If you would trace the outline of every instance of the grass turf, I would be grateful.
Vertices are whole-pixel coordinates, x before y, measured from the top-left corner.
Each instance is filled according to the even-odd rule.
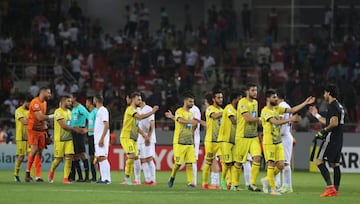
[[[359,183],[360,179],[360,174],[343,174],[342,177],[340,193],[338,197],[324,198],[319,197],[325,186],[320,174],[316,173],[302,172],[293,172],[293,186],[294,192],[278,196],[273,196],[262,193],[256,193],[245,190],[245,186],[241,186],[244,190],[238,192],[218,190],[203,190],[200,188],[190,189],[186,187],[185,172],[179,172],[176,178],[173,188],[168,188],[167,182],[170,172],[157,172],[157,186],[144,186],[146,185],[133,186],[121,185],[120,182],[123,178],[124,172],[112,172],[112,184],[76,183],[66,185],[62,184],[62,172],[58,171],[55,174],[55,181],[51,184],[47,182],[41,183],[18,183],[14,182],[12,171],[0,171],[0,181],[1,203],[8,204],[51,204],[64,203],[79,204],[104,203],[108,204],[112,203],[161,204],[173,204],[177,203],[186,204],[201,204],[199,203],[214,204],[225,203],[278,204],[284,202],[294,204],[306,204],[337,203],[346,204],[359,203],[360,191]],[[258,183],[261,188],[259,179],[266,174],[262,171],[258,179]],[[47,172],[43,172],[43,178],[47,178]],[[199,184],[201,177],[201,172],[198,176]],[[22,181],[25,173],[21,172]]]

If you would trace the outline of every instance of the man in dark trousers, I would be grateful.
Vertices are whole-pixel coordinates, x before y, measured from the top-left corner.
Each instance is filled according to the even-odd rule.
[[[75,169],[78,174],[78,182],[89,182],[89,162],[86,155],[85,148],[85,134],[81,134],[73,131],[72,135],[74,144],[74,153],[75,151],[74,159],[72,165],[72,169],[69,178],[69,180],[75,181]],[[81,129],[86,128],[86,121],[89,117],[89,113],[87,109],[79,102],[79,93],[72,93],[71,95],[72,103],[73,107],[71,111],[71,127],[75,129]],[[81,170],[80,163],[80,159],[82,160],[85,172],[85,180],[83,177]]]

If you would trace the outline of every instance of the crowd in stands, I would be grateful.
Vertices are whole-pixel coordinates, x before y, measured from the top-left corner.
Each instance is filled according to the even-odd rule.
[[[0,41],[1,63],[1,109],[0,118],[13,118],[14,111],[20,102],[25,90],[14,89],[14,79],[11,74],[11,64],[18,63],[29,64],[25,68],[31,82],[28,93],[35,96],[39,88],[38,81],[48,81],[54,95],[50,105],[50,111],[56,107],[58,96],[66,95],[73,92],[80,92],[84,99],[96,91],[102,91],[113,120],[121,120],[125,106],[125,94],[135,90],[143,91],[147,96],[149,105],[160,104],[161,110],[157,117],[162,118],[164,111],[175,108],[179,103],[179,94],[186,90],[192,90],[197,96],[196,103],[201,105],[204,93],[215,88],[222,88],[226,96],[232,91],[239,91],[248,81],[259,83],[259,102],[264,103],[263,94],[266,89],[271,88],[284,89],[290,104],[295,104],[309,95],[317,96],[320,110],[324,111],[321,86],[328,82],[337,83],[341,90],[341,100],[346,107],[347,113],[347,121],[355,123],[360,119],[360,53],[358,41],[359,37],[358,21],[353,19],[346,30],[341,33],[336,32],[337,42],[331,41],[327,26],[316,28],[310,27],[311,31],[292,44],[286,40],[280,43],[277,37],[277,26],[278,16],[275,9],[271,9],[267,20],[269,24],[267,38],[256,42],[252,37],[250,25],[251,13],[249,6],[245,4],[241,13],[237,14],[231,6],[225,3],[220,9],[214,5],[208,10],[206,21],[194,26],[191,15],[196,10],[189,5],[183,5],[185,23],[183,27],[175,22],[171,22],[171,14],[166,10],[166,6],[161,6],[159,16],[161,23],[154,34],[150,32],[150,13],[145,4],[136,2],[124,8],[126,25],[119,25],[118,32],[114,35],[105,31],[98,19],[92,20],[84,14],[75,0],[68,10],[64,10],[61,1],[33,1],[25,15],[14,15],[18,10],[15,3],[8,1],[2,1],[2,11],[8,15],[2,15]],[[51,65],[43,78],[39,78],[37,66],[41,64]],[[71,73],[72,78],[64,77],[64,71]],[[242,22],[235,21],[237,15],[241,16]],[[336,13],[330,13],[336,23]],[[238,27],[243,29],[241,33],[237,33]]]

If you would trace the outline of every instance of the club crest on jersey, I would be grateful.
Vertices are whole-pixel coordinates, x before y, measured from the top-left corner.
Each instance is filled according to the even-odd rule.
[[[40,107],[39,104],[34,104],[35,109],[36,108],[39,108]]]

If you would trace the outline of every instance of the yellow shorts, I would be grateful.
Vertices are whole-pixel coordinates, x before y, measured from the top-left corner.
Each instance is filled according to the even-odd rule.
[[[27,153],[29,149],[29,147],[27,143],[27,141],[17,140],[16,143],[16,155],[21,156],[25,156]]]
[[[270,160],[271,161],[275,161],[273,162],[280,161],[284,161],[285,158],[284,153],[284,149],[282,143],[278,143],[280,144],[268,144],[270,145],[265,144],[263,145],[264,151],[265,160],[266,162]]]
[[[174,155],[174,159],[176,164],[180,165],[184,163],[195,163],[196,159],[195,156],[195,152],[194,145],[186,145],[176,144],[178,145],[174,145],[173,149]]]
[[[57,158],[63,158],[65,154],[66,155],[69,155],[74,154],[74,145],[72,140],[68,140],[70,141],[55,141],[54,144],[54,157]]]
[[[219,145],[220,143],[220,148],[222,155],[221,160],[222,158],[222,162],[226,163],[230,163],[233,162],[233,153],[235,153],[234,150],[234,144],[226,142],[220,142]]]
[[[138,150],[136,141],[135,141],[132,139],[125,138],[121,138],[120,141],[122,147],[126,154],[130,154],[132,153],[136,155],[134,156],[138,156]]]
[[[258,137],[253,137],[255,138],[239,138],[239,139],[235,141],[235,148],[234,161],[237,162],[243,163],[247,162],[248,152],[252,157],[257,156],[261,156],[261,148],[260,143]]]
[[[208,160],[213,160],[217,155],[220,156],[221,156],[220,145],[220,143],[214,142],[207,142],[206,140],[205,145],[205,159]]]

